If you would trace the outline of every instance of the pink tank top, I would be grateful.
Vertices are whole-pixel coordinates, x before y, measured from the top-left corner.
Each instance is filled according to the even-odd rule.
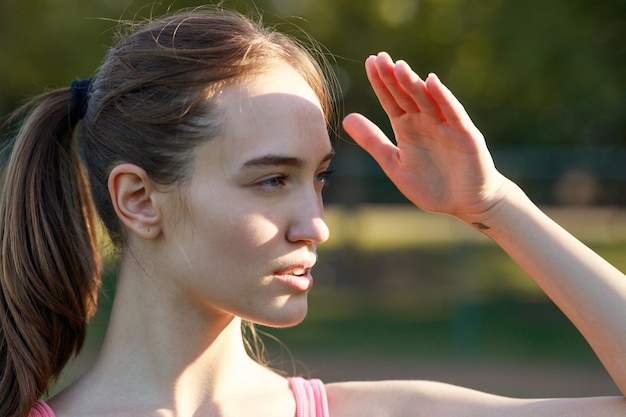
[[[290,386],[295,398],[296,404],[296,413],[295,417],[329,417],[328,406],[325,388],[322,382],[318,379],[307,380],[299,377],[288,378]],[[56,417],[54,413],[45,402],[39,401],[29,413],[29,417]]]
[[[29,417],[56,417],[54,413],[47,404],[41,401],[40,401],[30,410]]]

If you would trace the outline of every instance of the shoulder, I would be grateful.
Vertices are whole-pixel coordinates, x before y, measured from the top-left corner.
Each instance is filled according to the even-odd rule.
[[[558,399],[518,399],[494,395],[448,384],[430,381],[377,381],[375,382],[348,382],[334,383],[326,385],[330,415],[337,417],[360,417],[364,415],[373,415],[383,417],[426,417],[435,415],[449,417],[461,416],[466,417],[493,417],[505,415],[510,417],[567,415],[571,417],[595,415],[612,416],[626,416],[626,399],[619,397],[576,398]]]
[[[331,415],[344,417],[361,416],[367,414],[371,415],[392,417],[397,416],[414,417],[438,415],[447,416],[461,415],[454,412],[457,406],[472,404],[477,407],[492,403],[506,403],[509,399],[479,392],[447,384],[429,381],[369,381],[367,382],[346,382],[327,384],[326,388]],[[469,416],[466,409],[464,415]]]

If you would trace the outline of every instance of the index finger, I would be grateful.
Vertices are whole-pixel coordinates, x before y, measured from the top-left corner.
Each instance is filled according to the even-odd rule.
[[[390,88],[390,81],[388,79],[390,75],[394,79],[394,69],[395,65],[387,53],[380,53],[379,54],[368,57],[365,64],[367,77],[378,99],[386,113],[391,118],[404,114],[405,112],[401,105]],[[383,72],[387,72],[387,76],[383,77]],[[393,81],[397,83],[397,79]]]

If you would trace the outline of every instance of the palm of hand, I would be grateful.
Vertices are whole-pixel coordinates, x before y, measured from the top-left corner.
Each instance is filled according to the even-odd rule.
[[[494,166],[481,134],[471,121],[462,106],[434,75],[423,81],[403,62],[393,63],[387,54],[380,54],[367,60],[366,66],[368,77],[383,107],[389,116],[393,128],[397,146],[392,143],[378,127],[361,115],[355,114],[348,115],[344,121],[345,130],[365,149],[374,157],[388,176],[408,199],[424,210],[461,216],[481,214],[496,202],[503,179]]]

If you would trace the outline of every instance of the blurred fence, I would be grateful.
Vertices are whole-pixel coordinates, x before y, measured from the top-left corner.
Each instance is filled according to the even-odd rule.
[[[617,147],[549,146],[530,145],[506,146],[501,145],[492,147],[491,151],[497,167],[500,171],[520,185],[537,204],[560,205],[626,205],[626,148]],[[335,162],[336,175],[326,194],[326,203],[352,206],[365,203],[382,204],[406,203],[406,201],[385,176],[374,160],[356,145],[341,140],[337,145],[338,150]]]

